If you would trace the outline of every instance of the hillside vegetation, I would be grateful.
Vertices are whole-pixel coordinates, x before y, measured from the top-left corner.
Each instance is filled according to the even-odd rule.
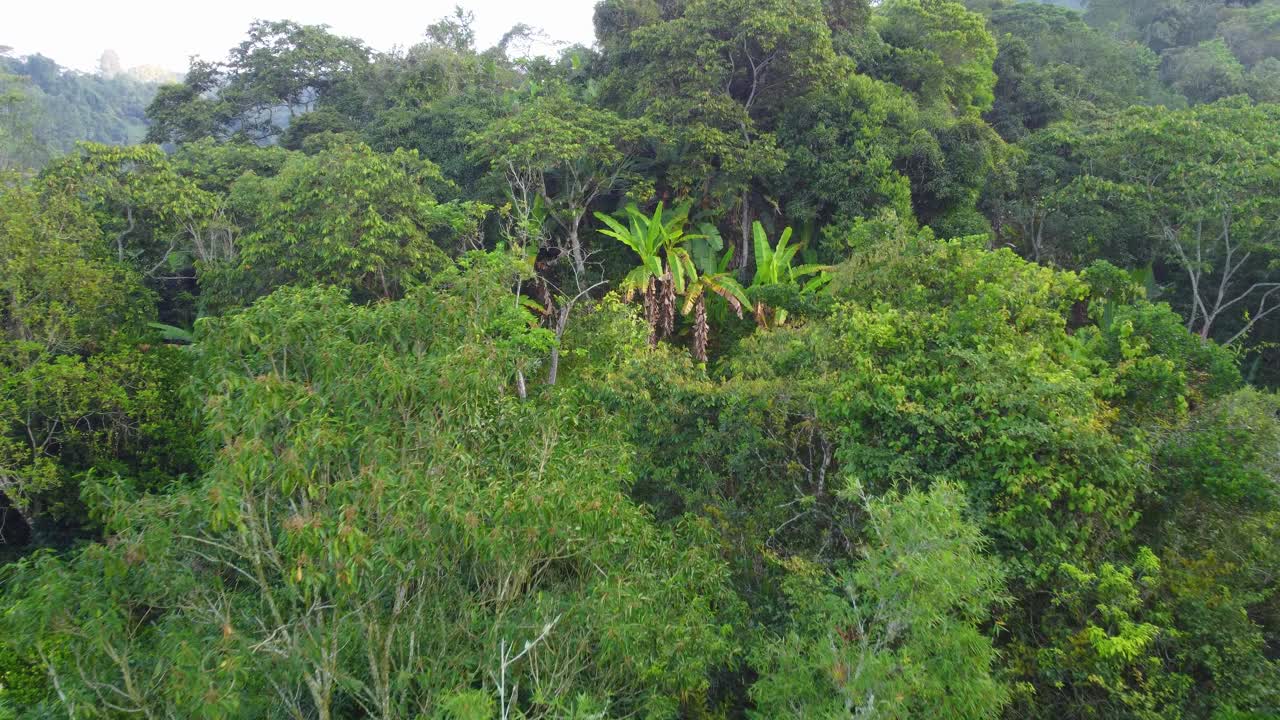
[[[1093,0],[1084,9],[974,0],[604,0],[595,6],[595,45],[528,57],[531,29],[517,26],[492,48],[476,48],[472,16],[459,8],[408,49],[383,53],[320,26],[257,20],[224,60],[194,60],[182,81],[149,90],[121,75],[69,75],[40,56],[0,65],[0,367],[0,718],[267,718],[294,719],[730,718],[1259,720],[1280,714],[1280,156],[1280,3]]]

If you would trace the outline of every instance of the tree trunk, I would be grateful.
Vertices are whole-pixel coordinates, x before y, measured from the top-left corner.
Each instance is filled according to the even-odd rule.
[[[657,282],[656,278],[650,278],[645,287],[644,298],[645,319],[650,328],[649,341],[649,347],[656,347],[658,339],[659,327],[658,301],[656,288],[655,286]]]
[[[695,358],[702,363],[707,363],[708,325],[706,311],[705,298],[700,296],[697,301],[696,307],[693,344],[693,351]]]
[[[568,318],[571,307],[570,303],[566,303],[558,310],[555,331],[556,342],[551,351],[547,384],[553,386],[556,384],[558,376],[558,368],[560,356],[560,347],[567,323]]]
[[[575,217],[569,228],[568,235],[569,248],[577,285],[581,287],[585,273],[585,256],[581,244],[579,236],[579,228],[581,220],[581,216],[575,216]]]
[[[675,286],[671,271],[669,269],[662,280],[659,297],[659,309],[660,339],[671,336],[674,330],[676,295]]]

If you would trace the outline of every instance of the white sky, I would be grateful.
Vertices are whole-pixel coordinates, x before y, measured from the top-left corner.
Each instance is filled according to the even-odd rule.
[[[378,51],[413,44],[421,39],[427,25],[450,13],[457,3],[474,12],[478,47],[492,47],[512,25],[522,22],[542,29],[552,40],[589,44],[593,42],[592,12],[596,0],[554,0],[550,3],[527,0],[258,0],[215,0],[211,3],[186,0],[23,0],[9,3],[0,26],[0,45],[13,47],[18,55],[42,53],[64,66],[93,72],[104,49],[115,49],[124,68],[140,65],[157,65],[173,71],[185,72],[190,54],[210,60],[224,60],[228,49],[241,42],[252,19],[288,19],[307,24],[328,24],[336,34],[357,37]]]

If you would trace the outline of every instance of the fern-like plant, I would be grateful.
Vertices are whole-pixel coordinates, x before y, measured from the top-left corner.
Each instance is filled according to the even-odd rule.
[[[830,281],[829,266],[815,264],[792,266],[795,257],[801,248],[801,244],[791,245],[792,228],[788,227],[783,230],[776,246],[772,246],[761,223],[757,220],[753,225],[756,271],[750,287],[756,289],[770,286],[787,285],[796,286],[801,294],[816,292]],[[785,309],[770,307],[760,300],[756,300],[753,309],[757,324],[764,329],[785,324],[788,314]],[[810,279],[802,284],[806,277]]]

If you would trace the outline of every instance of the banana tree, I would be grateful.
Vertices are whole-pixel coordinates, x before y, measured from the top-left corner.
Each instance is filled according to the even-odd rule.
[[[760,222],[756,221],[753,225],[756,270],[750,288],[754,290],[771,286],[797,286],[801,294],[814,293],[831,280],[827,272],[831,266],[815,264],[792,266],[796,254],[802,249],[802,244],[790,245],[792,228],[788,227],[783,230],[776,247],[770,245],[766,232]],[[756,322],[763,330],[785,324],[788,314],[785,309],[770,307],[758,298],[753,307]],[[805,278],[810,278],[807,282],[801,283]]]
[[[155,330],[159,331],[160,336],[165,342],[174,344],[190,346],[195,343],[194,332],[180,327],[157,322],[151,322],[147,325]]]
[[[706,351],[709,327],[707,322],[706,301],[707,293],[713,293],[723,298],[739,318],[743,318],[743,306],[750,306],[745,290],[728,269],[734,253],[731,246],[721,259],[713,272],[705,272],[689,281],[682,313],[688,316],[692,310],[694,314],[693,341],[692,351],[697,361],[705,363],[707,359]]]
[[[675,209],[664,219],[664,205],[660,201],[651,217],[631,205],[625,209],[630,223],[627,227],[613,217],[598,212],[594,215],[607,226],[599,232],[626,245],[639,256],[641,264],[626,275],[619,287],[628,301],[638,293],[643,294],[646,318],[650,326],[650,344],[655,346],[658,340],[670,335],[674,329],[676,295],[684,295],[690,281],[697,281],[698,274],[686,243],[700,236],[684,233],[688,210],[687,204]]]

